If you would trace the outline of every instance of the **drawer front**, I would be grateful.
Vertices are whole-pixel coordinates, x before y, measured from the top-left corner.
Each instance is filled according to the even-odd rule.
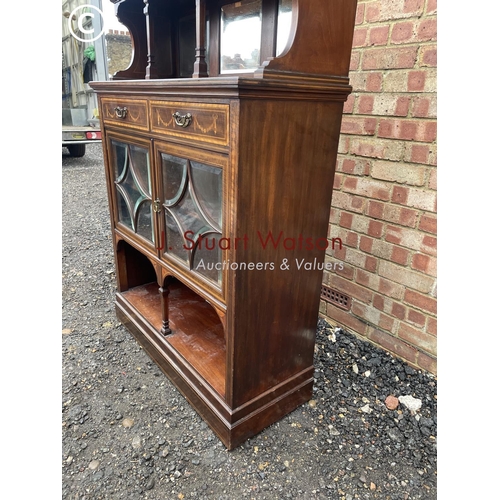
[[[226,146],[229,138],[229,106],[224,104],[193,103],[162,101],[150,101],[151,127],[152,131],[165,134],[171,136]]]
[[[125,99],[105,98],[101,98],[101,111],[104,122],[109,124],[113,124],[134,129],[149,130],[148,115],[148,108],[146,100]]]

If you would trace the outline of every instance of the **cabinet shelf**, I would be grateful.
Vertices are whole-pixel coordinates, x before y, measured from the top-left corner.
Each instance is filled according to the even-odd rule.
[[[196,371],[217,393],[224,397],[225,385],[226,348],[223,327],[217,314],[214,310],[205,300],[175,279],[169,286],[169,314],[171,334],[163,337]],[[162,327],[161,301],[157,283],[154,282],[132,288],[122,293],[122,297],[150,322],[160,336],[161,325]]]

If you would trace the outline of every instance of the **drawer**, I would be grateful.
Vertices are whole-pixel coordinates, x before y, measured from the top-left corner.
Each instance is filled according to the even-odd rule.
[[[225,104],[193,103],[163,101],[150,101],[151,131],[171,136],[226,146],[229,138],[229,106]]]
[[[148,115],[148,108],[146,100],[125,99],[108,98],[104,97],[101,100],[101,110],[103,121],[109,124],[115,124],[124,127],[145,130],[149,130]]]

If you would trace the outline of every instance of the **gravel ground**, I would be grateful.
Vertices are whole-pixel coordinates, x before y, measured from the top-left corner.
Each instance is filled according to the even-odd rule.
[[[437,382],[435,378],[412,368],[375,347],[319,319],[315,360],[315,386],[313,399],[235,450],[229,452],[118,321],[114,311],[115,276],[101,147],[93,144],[83,158],[71,158],[63,148],[62,173],[63,192],[62,249],[63,288],[62,321],[62,498],[69,500],[128,499],[306,499],[437,499],[436,440]],[[385,399],[391,395],[396,397],[413,396],[405,404],[420,403],[420,409],[410,410],[402,401],[393,399],[398,408],[388,409]]]

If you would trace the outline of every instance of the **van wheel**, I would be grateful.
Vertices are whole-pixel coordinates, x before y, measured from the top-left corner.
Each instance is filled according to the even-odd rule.
[[[84,144],[72,144],[67,146],[69,152],[72,157],[83,157],[85,154],[86,149],[86,145]]]

